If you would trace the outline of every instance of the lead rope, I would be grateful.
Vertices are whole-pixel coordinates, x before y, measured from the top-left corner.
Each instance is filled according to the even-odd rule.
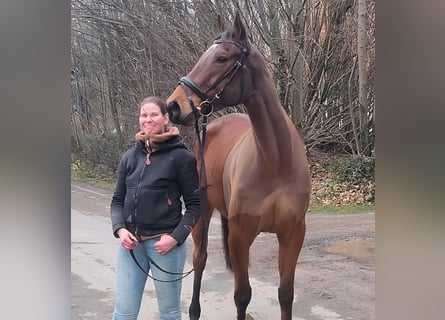
[[[200,134],[198,118],[196,114],[195,128],[196,134],[198,141],[198,148],[200,163],[199,190],[200,201],[201,215],[202,227],[201,232],[200,255],[201,260],[198,265],[203,262],[207,253],[208,231],[209,226],[206,219],[207,203],[207,180],[205,163],[204,154],[204,150],[206,135],[206,129],[208,122],[208,116],[203,113],[202,118],[202,132],[200,136]]]
[[[150,272],[145,271],[141,265],[140,265],[135,256],[133,249],[129,251],[134,261],[141,271],[150,278],[156,281],[163,282],[175,282],[180,280],[184,278],[190,274],[195,270],[191,269],[190,271],[183,273],[170,272],[170,271],[164,269],[157,264],[146,252],[144,248],[142,248],[142,250],[145,254],[150,263],[156,267],[161,271],[168,274],[175,275],[180,275],[180,277],[176,279],[170,280],[163,280],[155,278],[148,273]]]
[[[202,137],[200,133],[198,116],[195,114],[195,129],[198,141],[198,147],[200,162],[199,192],[202,224],[200,250],[200,255],[201,259],[198,265],[204,261],[204,253],[207,247],[208,235],[208,224],[205,218],[207,199],[207,184],[206,171],[204,157],[204,147],[206,135],[206,128],[208,121],[207,115],[202,115]],[[175,282],[184,278],[193,272],[195,268],[194,267],[189,271],[182,273],[171,272],[160,267],[146,252],[143,247],[142,250],[146,256],[149,262],[159,269],[162,272],[173,275],[179,275],[179,278],[171,280],[163,280],[155,278],[148,273],[138,262],[134,253],[133,249],[130,250],[130,254],[139,269],[147,276],[155,281],[164,282]]]

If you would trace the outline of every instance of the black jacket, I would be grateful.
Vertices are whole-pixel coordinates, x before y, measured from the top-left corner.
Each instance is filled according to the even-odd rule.
[[[199,185],[195,159],[192,153],[186,146],[180,136],[176,136],[171,139],[159,144],[159,148],[150,154],[150,165],[146,164],[148,153],[143,143],[139,141],[123,155],[119,168],[116,186],[111,203],[111,216],[113,235],[118,238],[117,230],[124,227],[136,235],[154,235],[167,232],[181,244],[185,241],[191,229],[201,215],[198,189]],[[182,215],[182,208],[181,195],[185,204],[186,212]]]

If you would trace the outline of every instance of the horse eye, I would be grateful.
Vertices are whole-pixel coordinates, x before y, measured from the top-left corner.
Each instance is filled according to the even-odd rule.
[[[219,63],[224,63],[228,61],[228,58],[223,56],[220,56],[215,60]]]

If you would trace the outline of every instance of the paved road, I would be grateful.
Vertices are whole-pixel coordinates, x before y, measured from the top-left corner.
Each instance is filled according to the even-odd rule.
[[[87,185],[73,182],[71,194],[71,231],[72,318],[85,320],[94,319],[111,319],[114,299],[116,250],[119,244],[117,239],[112,236],[109,218],[109,204],[111,197],[111,192]],[[209,244],[209,257],[203,279],[201,296],[202,320],[220,320],[235,319],[236,311],[233,301],[233,285],[232,274],[226,271],[223,260],[220,235],[219,219],[216,214],[210,225]],[[278,319],[280,313],[277,298],[277,284],[276,259],[265,258],[263,263],[270,264],[270,269],[273,276],[261,275],[251,275],[251,283],[253,290],[252,300],[248,308],[250,319],[261,320]],[[310,295],[305,296],[304,292],[296,293],[294,304],[294,320],[342,320],[351,319],[331,310],[317,301]],[[156,301],[152,281],[148,279],[139,319],[159,319],[156,305]],[[183,319],[188,319],[188,305],[191,299],[193,274],[183,280],[182,302]],[[191,270],[191,254],[192,244],[190,236],[187,242],[189,252],[185,270]],[[259,244],[272,242],[271,234],[261,234],[257,239]],[[267,264],[264,270],[268,270]]]

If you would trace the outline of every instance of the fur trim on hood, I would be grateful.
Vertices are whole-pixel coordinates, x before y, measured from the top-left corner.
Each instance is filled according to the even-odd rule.
[[[145,144],[143,145],[149,146],[153,149],[156,149],[158,143],[160,143],[179,135],[179,133],[180,133],[178,128],[173,126],[174,127],[169,127],[167,131],[161,134],[151,134],[147,135],[142,131],[138,132],[135,136],[136,140],[141,141]]]

